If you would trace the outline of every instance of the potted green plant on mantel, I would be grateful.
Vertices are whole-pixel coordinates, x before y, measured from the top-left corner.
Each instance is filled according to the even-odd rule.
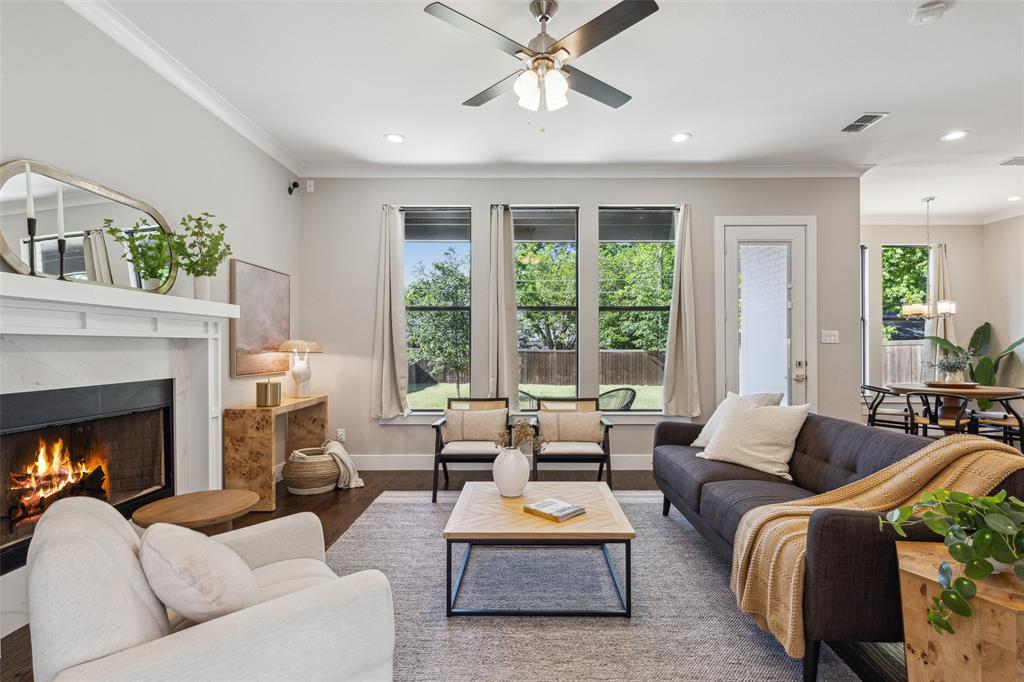
[[[210,300],[210,278],[216,276],[219,266],[232,252],[231,246],[225,241],[226,224],[220,223],[215,225],[210,221],[216,216],[207,212],[202,212],[198,216],[186,215],[180,222],[181,230],[173,236],[172,248],[179,265],[184,271],[193,277],[195,298],[201,300]]]
[[[978,497],[957,491],[939,489],[925,494],[919,502],[892,510],[878,520],[881,529],[890,524],[898,535],[906,537],[903,526],[922,523],[942,538],[953,563],[942,561],[938,568],[937,581],[942,589],[939,597],[934,597],[926,619],[937,632],[956,633],[949,617],[955,614],[965,617],[973,615],[970,603],[977,591],[976,581],[991,575],[1012,570],[1018,579],[1024,581],[1024,501],[1001,491],[995,495]]]
[[[129,261],[145,290],[153,291],[158,290],[169,274],[173,256],[172,238],[158,226],[152,225],[144,219],[136,223],[126,231],[113,225],[113,219],[104,219],[103,229],[119,244],[123,247],[122,259]]]

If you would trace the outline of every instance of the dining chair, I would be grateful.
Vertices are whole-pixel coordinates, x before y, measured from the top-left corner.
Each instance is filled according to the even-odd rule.
[[[547,462],[552,463],[599,463],[597,481],[601,481],[603,473],[606,469],[605,479],[610,489],[613,485],[610,446],[610,430],[613,426],[612,422],[602,415],[599,420],[600,426],[599,433],[590,434],[594,440],[550,440],[540,443],[533,456],[533,480],[539,480],[539,464]],[[551,436],[540,429],[540,413],[556,414],[585,413],[599,412],[599,398],[538,398],[538,417],[531,422],[541,439]]]
[[[927,437],[930,428],[939,429],[945,433],[975,433],[975,424],[970,408],[971,399],[951,394],[908,392],[905,396],[908,415],[910,419],[910,433]],[[917,413],[914,406],[914,398],[921,402],[921,414]]]
[[[910,415],[905,407],[892,407],[883,405],[887,397],[900,397],[896,393],[888,389],[867,384],[860,385],[862,399],[867,411],[867,425],[876,427],[900,429],[906,433],[910,433]]]
[[[1002,407],[1002,411],[978,411],[974,413],[977,433],[995,439],[1012,446],[1015,442],[1023,446],[1022,433],[1024,433],[1024,419],[1014,406],[1013,402],[1024,400],[1024,390],[1021,394],[994,401]]]
[[[538,407],[538,397],[521,389],[518,390],[519,404],[519,409],[523,411],[535,411]]]
[[[500,451],[493,439],[497,434],[486,433],[470,439],[446,439],[445,427],[447,420],[447,416],[439,419],[432,423],[435,433],[435,447],[432,490],[432,502],[437,502],[438,482],[438,468],[443,469],[444,483],[447,490],[450,481],[449,477],[448,464],[457,462],[472,463],[493,463]],[[486,410],[504,410],[504,428],[509,429],[508,421],[509,403],[508,398],[449,398],[447,403],[448,411],[455,410],[474,412]]]

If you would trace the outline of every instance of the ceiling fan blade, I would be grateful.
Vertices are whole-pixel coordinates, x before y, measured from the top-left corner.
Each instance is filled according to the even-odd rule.
[[[521,69],[500,80],[493,85],[462,103],[465,106],[471,106],[476,107],[486,103],[507,92],[511,91],[517,78],[522,73]]]
[[[547,52],[552,54],[564,48],[571,58],[577,58],[659,10],[655,0],[624,0],[552,45]]]
[[[439,2],[433,2],[424,8],[425,12],[453,26],[482,39],[498,49],[510,55],[519,58],[516,53],[524,53],[530,57],[534,56],[535,52],[469,17]]]
[[[587,96],[613,108],[618,108],[631,100],[631,96],[598,79],[593,77],[578,69],[568,65],[563,65],[562,70],[567,77],[569,88],[579,93]]]

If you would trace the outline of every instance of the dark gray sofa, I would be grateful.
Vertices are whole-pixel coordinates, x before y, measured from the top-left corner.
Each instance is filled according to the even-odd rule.
[[[790,466],[792,482],[735,464],[705,460],[694,456],[701,449],[689,447],[704,425],[662,422],[655,428],[653,466],[655,480],[665,496],[663,514],[673,505],[704,537],[711,548],[731,565],[734,533],[744,513],[757,506],[795,500],[844,486],[906,457],[932,441],[925,438],[811,414],[799,433]],[[812,512],[808,531],[804,595],[805,636],[808,644],[804,662],[804,680],[815,681],[820,641],[894,642],[903,640],[897,564],[894,543],[898,538],[892,530],[879,531],[877,514],[852,510],[822,509]],[[1017,472],[998,486],[1024,499],[1024,472]],[[906,528],[911,540],[938,541],[938,537],[921,525]]]

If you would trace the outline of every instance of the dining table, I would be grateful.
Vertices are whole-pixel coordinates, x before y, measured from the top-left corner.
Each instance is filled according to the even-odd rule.
[[[937,425],[941,419],[955,420],[965,402],[973,400],[987,400],[1001,405],[1006,414],[1022,424],[1022,416],[1012,405],[1012,401],[1024,399],[1024,387],[992,386],[932,382],[930,383],[897,383],[887,384],[887,388],[897,395],[904,396],[908,394],[931,396],[935,399],[936,409],[931,411],[929,422]],[[968,430],[976,430],[977,418],[972,413]],[[943,398],[956,397],[960,400],[955,404],[943,404]]]

